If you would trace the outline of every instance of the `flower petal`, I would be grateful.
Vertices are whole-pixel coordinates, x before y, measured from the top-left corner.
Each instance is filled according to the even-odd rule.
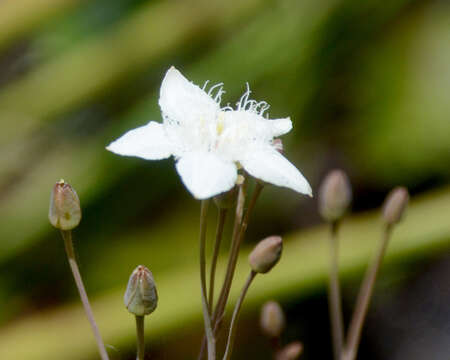
[[[237,167],[233,162],[223,160],[213,153],[205,152],[191,152],[182,156],[176,164],[176,168],[184,184],[196,199],[206,199],[231,189],[235,184],[237,177]]]
[[[247,110],[237,110],[233,111],[224,111],[224,119],[227,123],[226,128],[229,129],[228,132],[232,132],[234,137],[238,137],[242,139],[242,142],[255,142],[252,140],[271,141],[274,137],[278,137],[289,132],[292,128],[292,123],[290,118],[286,118],[270,120],[255,112]]]
[[[248,153],[240,162],[246,171],[254,177],[269,183],[279,186],[290,188],[300,193],[312,196],[312,191],[308,182],[296,167],[293,165],[275,149],[269,147],[261,149],[256,149]]]
[[[292,128],[292,122],[290,118],[288,117],[289,118],[284,118],[271,120],[267,120],[267,121],[271,128],[272,135],[273,137],[277,137],[285,134],[289,132]]]
[[[129,131],[109,145],[106,149],[119,155],[134,156],[150,160],[159,160],[171,156],[172,152],[172,147],[165,134],[164,128],[162,124],[152,121],[146,125]]]
[[[196,121],[207,121],[212,118],[214,119],[218,110],[220,109],[220,105],[209,96],[206,92],[196,85],[189,81],[175,68],[171,67],[167,72],[164,78],[161,86],[159,104],[161,108],[164,118],[180,124],[191,124]]]

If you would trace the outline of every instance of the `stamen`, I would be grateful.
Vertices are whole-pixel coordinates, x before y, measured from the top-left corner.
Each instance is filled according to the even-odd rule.
[[[242,110],[246,111],[250,111],[259,115],[263,116],[264,114],[269,108],[270,107],[268,103],[264,101],[258,102],[256,100],[250,99],[249,98],[251,91],[248,83],[246,83],[246,87],[247,89],[240,99],[236,104],[237,108],[238,111]]]
[[[238,111],[242,109],[246,110],[245,109],[246,105],[248,101],[249,96],[251,92],[248,83],[246,83],[247,90],[246,91],[241,97],[239,101],[236,103]]]
[[[218,103],[220,104],[221,100],[221,96],[225,93],[225,90],[223,90],[223,83],[219,83],[214,85],[209,89],[208,94],[209,96],[213,97],[213,100]],[[214,97],[213,93],[216,88],[219,88],[215,96]],[[206,84],[205,82],[204,90],[206,91]]]
[[[227,105],[225,107],[221,108],[221,111],[234,111],[234,108],[229,104],[231,103],[227,103]]]
[[[207,84],[209,83],[209,80],[206,80],[202,88],[202,90],[206,91]]]

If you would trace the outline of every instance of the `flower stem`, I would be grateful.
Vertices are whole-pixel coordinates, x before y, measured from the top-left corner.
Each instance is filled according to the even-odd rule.
[[[209,294],[208,298],[209,302],[209,311],[211,315],[213,307],[214,301],[214,295],[215,279],[217,263],[221,242],[227,213],[227,209],[220,208],[219,210],[217,227],[215,243],[210,272],[210,279]]]
[[[204,320],[205,332],[207,340],[208,356],[208,360],[216,360],[215,347],[215,341],[214,334],[212,330],[212,326],[210,313],[208,307],[208,302],[206,292],[206,261],[205,250],[207,221],[207,217],[209,202],[209,200],[204,200],[201,202],[200,225],[200,267],[201,289],[201,293],[202,307]]]
[[[234,341],[236,336],[237,322],[244,299],[249,288],[252,282],[256,275],[257,272],[251,271],[243,288],[234,309],[231,321],[228,338],[225,352],[223,360],[229,360],[233,349]]]
[[[136,324],[137,340],[137,359],[135,360],[144,360],[145,349],[144,332],[144,316],[139,316],[135,316],[136,320]]]
[[[354,360],[356,357],[360,341],[363,326],[368,310],[370,304],[370,300],[373,293],[375,281],[390,239],[392,231],[392,227],[388,225],[385,227],[382,239],[378,251],[372,261],[371,265],[368,268],[363,283],[359,292],[356,305],[349,328],[349,330],[344,356],[344,360]]]
[[[71,268],[74,278],[77,287],[79,292],[82,303],[89,321],[96,340],[99,352],[102,360],[107,360],[109,359],[103,342],[90,305],[87,295],[79,270],[76,260],[73,246],[72,237],[72,233],[69,229],[68,231],[61,231],[62,236],[64,240],[66,253],[68,258],[69,264]]]
[[[246,193],[246,183],[240,184],[236,207],[234,224],[230,251],[227,268],[224,281],[221,290],[212,318],[212,322],[214,325],[214,334],[218,334],[225,309],[231,287],[231,285],[239,253],[240,246],[243,240],[248,224],[250,216],[255,206],[257,200],[263,188],[261,183],[257,182],[250,201],[249,206],[243,220],[243,216]],[[203,359],[203,355],[205,346],[205,337],[203,339],[198,359],[199,360]]]
[[[245,184],[241,185],[239,192],[236,213],[231,249],[228,264],[224,281],[218,303],[214,313],[213,319],[215,331],[218,331],[225,309],[227,303],[236,266],[240,248],[242,242],[247,228],[250,216],[255,206],[257,200],[263,188],[261,183],[257,182],[244,217],[241,223],[245,200]]]
[[[329,309],[331,325],[334,359],[339,360],[341,357],[343,346],[344,337],[343,322],[340,288],[338,273],[338,250],[339,246],[338,239],[338,226],[340,225],[336,222],[331,223],[330,236],[330,252],[329,287]]]

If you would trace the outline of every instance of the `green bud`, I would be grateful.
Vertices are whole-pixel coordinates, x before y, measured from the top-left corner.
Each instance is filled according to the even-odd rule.
[[[270,236],[257,244],[249,256],[249,262],[251,267],[254,272],[259,273],[266,273],[272,269],[276,265],[279,260],[281,256],[282,248],[282,238],[278,236]]]
[[[277,357],[276,355],[276,360],[295,360],[299,358],[303,351],[303,347],[302,343],[298,341],[294,341],[286,346],[278,352]]]
[[[319,195],[319,211],[322,217],[327,221],[332,222],[340,219],[344,215],[348,208],[352,199],[352,189],[347,175],[341,170],[332,170],[326,177],[320,186]]]
[[[385,222],[389,225],[393,225],[398,223],[401,221],[407,207],[409,201],[409,197],[408,190],[404,187],[397,187],[392,190],[388,195],[385,200],[383,207],[383,217]]]
[[[124,297],[124,303],[129,312],[135,315],[140,316],[148,315],[156,309],[158,298],[156,287],[152,273],[148,268],[142,265],[139,265],[130,276],[128,284]]]
[[[260,324],[262,331],[270,338],[280,338],[281,334],[285,327],[285,316],[283,311],[281,307],[277,302],[273,301],[269,301],[264,304],[261,311]]]
[[[67,183],[63,180],[61,180],[54,185],[50,198],[49,215],[48,215],[50,223],[56,228],[67,231],[77,227],[81,219],[81,208],[79,199],[74,189]]]

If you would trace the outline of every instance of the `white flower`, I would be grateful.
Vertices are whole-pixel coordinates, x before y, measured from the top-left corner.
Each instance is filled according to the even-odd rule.
[[[140,157],[149,160],[158,160],[174,156],[176,160],[176,169],[185,185],[195,198],[206,199],[231,189],[235,185],[239,163],[250,174],[256,178],[272,184],[290,188],[300,193],[311,195],[311,187],[302,175],[276,148],[273,142],[274,138],[289,132],[293,126],[289,118],[270,120],[263,117],[263,113],[268,109],[268,103],[249,100],[250,90],[242,96],[235,110],[228,106],[221,108],[220,103],[223,92],[222,84],[218,84],[205,91],[206,83],[203,89],[190,82],[172,66],[166,73],[161,86],[159,103],[162,113],[163,123],[151,121],[146,125],[129,131],[108,146],[108,150],[121,155]]]

